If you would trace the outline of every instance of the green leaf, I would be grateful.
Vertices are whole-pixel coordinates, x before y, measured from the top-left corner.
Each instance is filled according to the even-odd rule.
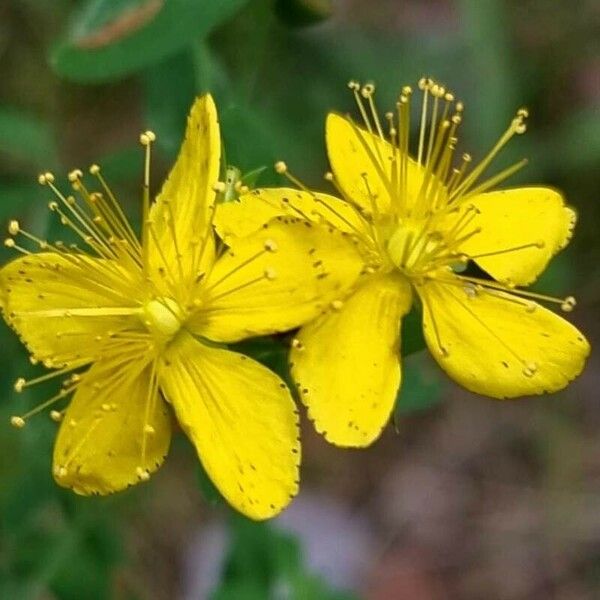
[[[586,169],[596,169],[600,158],[600,116],[597,110],[588,109],[571,115],[561,124],[557,128],[542,147],[547,152],[550,168],[559,169],[563,172],[575,171],[579,172]]]
[[[224,564],[224,569],[219,586],[211,593],[210,600],[250,600],[266,598],[292,598],[296,600],[310,600],[314,598],[321,600],[353,600],[354,596],[332,590],[329,585],[322,577],[311,572],[306,567],[299,538],[293,534],[279,528],[268,522],[253,522],[233,512],[229,520],[230,544]]]
[[[409,357],[403,361],[402,372],[402,383],[397,397],[393,420],[397,421],[402,415],[430,409],[442,401],[443,380],[439,372],[425,356],[416,355]]]
[[[146,70],[143,76],[144,90],[145,114],[147,126],[156,133],[158,147],[171,159],[175,158],[183,139],[186,125],[186,119],[195,97],[194,61],[190,49],[185,50],[154,65]]]
[[[48,124],[40,118],[20,110],[8,107],[0,107],[0,139],[2,143],[0,147],[0,153],[15,163],[38,170],[51,168],[56,165],[57,151],[52,130]]]
[[[423,333],[421,311],[414,307],[402,321],[401,336],[401,356],[405,356],[420,351],[426,347],[425,339]]]
[[[275,11],[279,18],[287,25],[291,27],[301,27],[316,24],[330,17],[333,13],[333,5],[332,0],[276,0],[275,7]]]
[[[39,185],[33,178],[29,181],[17,179],[4,182],[0,182],[0,220],[18,217],[24,209],[35,202],[39,202],[39,206],[42,211],[45,207],[44,200],[45,197]]]
[[[64,78],[83,83],[96,83],[118,79],[146,67],[179,51],[196,39],[206,35],[214,28],[230,17],[248,1],[244,0],[89,0],[75,17],[64,39],[52,50],[50,60],[55,71]],[[166,97],[171,90],[165,90]]]

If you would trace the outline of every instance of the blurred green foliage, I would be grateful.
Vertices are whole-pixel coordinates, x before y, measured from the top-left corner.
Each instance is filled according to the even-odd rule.
[[[321,577],[311,573],[307,569],[298,540],[291,534],[287,533],[268,523],[256,523],[232,514],[229,519],[230,547],[225,559],[221,582],[211,596],[211,600],[262,600],[266,598],[302,600],[355,600],[355,596],[346,592],[333,591]]]
[[[493,143],[521,102],[540,108],[541,115],[552,111],[543,94],[553,73],[545,73],[546,80],[531,81],[531,70],[537,66],[512,41],[511,2],[463,0],[451,4],[458,15],[459,28],[384,30],[360,26],[360,18],[335,24],[327,22],[337,3],[321,0],[99,0],[59,1],[8,0],[0,28],[0,75],[5,83],[0,102],[0,221],[18,214],[31,230],[56,233],[56,223],[45,222],[44,195],[34,184],[35,173],[42,169],[66,169],[81,152],[101,164],[107,177],[129,200],[127,212],[136,216],[139,191],[130,185],[141,177],[141,154],[135,144],[137,131],[148,126],[157,132],[162,173],[176,154],[194,95],[210,90],[218,99],[227,161],[263,185],[283,183],[270,166],[282,157],[306,183],[321,187],[326,163],[323,141],[324,114],[331,109],[353,109],[344,85],[349,78],[378,81],[381,107],[392,103],[399,87],[429,73],[456,88],[467,104],[465,145],[477,156]],[[116,499],[80,499],[55,487],[49,469],[54,425],[40,417],[21,432],[1,426],[0,446],[0,598],[104,598],[116,596],[118,570],[129,559],[124,551],[124,518],[133,503],[146,501],[150,485]],[[230,517],[230,544],[221,583],[212,596],[215,600],[256,598],[345,599],[351,596],[331,591],[322,579],[307,571],[298,539],[267,524],[251,523],[235,515]],[[534,159],[526,175],[519,174],[514,181],[541,179],[557,184],[600,165],[600,117],[598,111],[584,107],[555,115],[526,138],[511,145],[501,162],[527,155]],[[5,392],[0,414],[2,424],[24,404],[32,406],[45,398],[42,388],[11,398],[12,382],[26,370],[27,360],[14,335],[5,328],[0,332],[0,386]],[[431,367],[410,356],[395,419],[428,409],[442,401],[442,386]],[[244,342],[235,348],[257,358],[286,378],[287,335]],[[424,348],[417,308],[403,324],[402,353],[408,355]],[[567,284],[577,283],[563,260],[558,260],[541,283],[544,290],[562,293]],[[97,121],[81,125],[82,106],[104,102],[108,96],[115,100]],[[199,486],[212,505],[219,504],[218,494],[202,473]],[[98,147],[95,135],[106,126],[109,143]],[[143,597],[125,587],[118,597]],[[123,144],[119,131],[124,126],[132,142]],[[583,204],[594,194],[592,188],[583,188]]]

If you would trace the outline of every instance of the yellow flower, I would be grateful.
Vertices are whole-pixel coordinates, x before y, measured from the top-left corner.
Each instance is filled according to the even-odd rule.
[[[142,235],[139,241],[96,164],[90,168],[98,190],[89,190],[80,170],[68,175],[78,198],[61,194],[49,173],[40,176],[40,183],[49,186],[57,197],[49,205],[64,225],[79,235],[84,246],[42,241],[11,221],[6,245],[25,254],[0,269],[0,289],[4,317],[25,342],[33,360],[55,371],[31,381],[20,378],[15,385],[17,392],[41,380],[65,376],[61,391],[53,398],[11,422],[21,428],[29,417],[75,393],[65,410],[53,410],[50,415],[61,423],[54,448],[53,471],[57,483],[81,494],[109,494],[146,479],[161,465],[170,445],[173,416],[195,446],[206,471],[229,503],[255,520],[270,517],[285,507],[297,490],[300,449],[296,408],[284,382],[256,361],[224,348],[223,343],[288,329],[317,316],[324,303],[334,300],[363,267],[359,255],[348,254],[348,237],[336,231],[324,236],[295,219],[277,222],[244,240],[238,254],[218,249],[212,229],[216,194],[224,192],[225,184],[219,182],[220,136],[215,106],[210,96],[203,96],[193,104],[181,153],[155,203],[150,206],[148,185],[152,132],[140,136],[146,149]],[[324,262],[318,273],[306,265],[310,254]],[[39,247],[40,252],[32,253],[17,242],[16,236]],[[328,261],[340,257],[332,274]]]
[[[566,312],[576,305],[572,297],[557,299],[520,289],[535,280],[553,255],[569,243],[576,213],[565,205],[559,192],[540,186],[489,191],[523,165],[523,161],[481,182],[481,176],[508,139],[525,131],[526,110],[520,110],[496,145],[475,167],[467,153],[456,161],[457,131],[462,120],[463,106],[453,95],[430,79],[418,82],[422,93],[419,139],[415,158],[408,153],[412,89],[404,86],[393,112],[380,119],[375,103],[373,85],[350,84],[365,126],[359,127],[349,118],[330,113],[326,125],[326,141],[332,172],[325,175],[335,186],[343,199],[308,190],[279,163],[275,167],[302,189],[262,189],[243,196],[240,203],[223,206],[218,213],[218,232],[231,243],[281,212],[304,214],[350,233],[361,248],[369,275],[362,278],[350,298],[332,304],[330,311],[302,329],[293,344],[290,361],[299,392],[318,430],[331,442],[343,446],[366,446],[378,437],[393,408],[401,378],[399,348],[401,319],[416,301],[421,306],[425,342],[442,369],[469,390],[495,398],[508,398],[559,390],[581,372],[590,348],[577,329],[536,301],[556,303]]]

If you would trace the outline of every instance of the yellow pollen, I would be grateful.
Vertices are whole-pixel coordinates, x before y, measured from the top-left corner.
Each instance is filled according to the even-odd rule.
[[[20,377],[15,381],[14,386],[15,391],[20,393],[24,389],[26,382],[25,378]]]
[[[12,426],[19,429],[24,427],[26,423],[25,424],[25,420],[22,417],[18,416],[13,416],[10,418],[10,422]]]
[[[183,317],[183,313],[179,305],[173,299],[164,297],[153,299],[146,303],[143,309],[141,317],[143,321],[151,332],[156,334],[160,337],[172,338],[180,329]]]
[[[343,301],[338,299],[333,301],[332,300],[331,305],[332,309],[338,311],[342,309],[343,305]]]
[[[285,162],[283,161],[279,161],[275,163],[274,167],[275,171],[279,174],[283,174],[288,171],[287,170],[287,166]]]
[[[572,296],[568,296],[570,297],[565,298],[563,302],[561,304],[561,309],[565,312],[570,312],[575,308],[576,304],[576,299]]]
[[[57,422],[61,421],[63,417],[63,413],[59,411],[53,410],[51,411],[50,412],[50,417],[53,421]]]
[[[18,234],[20,229],[19,222],[16,220],[11,220],[9,223],[8,227],[8,231],[10,235],[16,235]]]

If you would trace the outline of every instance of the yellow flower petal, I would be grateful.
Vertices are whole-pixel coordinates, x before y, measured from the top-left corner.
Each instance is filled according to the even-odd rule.
[[[272,517],[283,509],[297,492],[300,448],[296,408],[286,386],[277,376],[261,365],[243,355],[225,350],[206,347],[184,332],[171,346],[165,358],[160,377],[162,390],[173,407],[179,423],[195,446],[206,472],[229,503],[248,517],[259,520]]]
[[[314,318],[334,301],[345,295],[360,275],[363,265],[361,257],[348,236],[332,228],[327,228],[290,218],[282,218],[269,223],[256,234],[240,239],[230,251],[220,258],[211,272],[198,300],[199,311],[188,325],[194,333],[215,341],[234,341],[253,336],[283,331],[296,327]]]
[[[135,349],[120,361],[114,357],[94,364],[84,376],[63,418],[54,448],[53,471],[58,484],[84,495],[113,493],[147,478],[161,465],[168,451],[171,437],[171,419],[166,405],[158,395],[156,385],[151,389],[151,367],[139,357],[140,351]]]
[[[223,240],[230,245],[234,243],[236,238],[244,237],[256,231],[272,219],[281,216],[300,217],[313,222],[324,222],[344,232],[365,234],[365,223],[356,210],[347,203],[331,195],[315,192],[307,192],[289,188],[263,188],[254,190],[240,197],[238,201],[222,203],[218,205],[214,223],[216,231]]]
[[[136,296],[140,289],[141,279],[130,280],[131,274],[127,274],[117,264],[81,255],[73,262],[56,253],[42,253],[13,260],[0,270],[0,284],[2,292],[4,317],[19,334],[31,353],[40,361],[47,361],[50,366],[66,365],[93,360],[100,342],[97,336],[105,337],[108,331],[114,332],[127,328],[141,327],[141,323],[135,313],[138,307]]]
[[[290,359],[292,375],[297,384],[300,397],[306,405],[317,430],[329,441],[337,445],[354,447],[367,446],[379,436],[392,411],[400,383],[400,364],[399,347],[401,318],[410,309],[411,291],[407,282],[396,274],[389,274],[365,283],[342,305],[304,327],[294,343]]]
[[[326,142],[329,159],[336,182],[347,198],[372,214],[374,203],[379,213],[386,214],[390,212],[393,199],[399,200],[404,208],[410,208],[417,198],[423,179],[423,170],[413,158],[407,157],[406,196],[400,198],[397,185],[392,181],[392,164],[395,151],[389,142],[355,125],[348,119],[334,113],[329,113],[326,123]]]
[[[430,281],[416,288],[423,301],[424,309],[423,321],[425,337],[429,348],[440,365],[452,378],[471,391],[496,398],[508,398],[561,390],[582,371],[590,347],[581,333],[571,324],[546,308],[503,292],[466,290],[452,284]]]
[[[164,278],[180,281],[185,285],[193,282],[199,272],[204,272],[214,259],[214,243],[211,224],[211,215],[215,199],[213,187],[218,181],[220,160],[220,135],[215,104],[209,94],[196,99],[188,118],[186,135],[177,160],[150,211],[150,219],[154,233],[148,233],[150,244],[150,259],[156,279],[160,282]],[[157,274],[155,270],[160,268],[163,274]]]
[[[542,272],[553,255],[566,246],[571,236],[576,219],[574,211],[564,205],[563,197],[557,192],[549,188],[537,187],[525,187],[482,194],[467,201],[480,211],[471,223],[472,227],[481,227],[481,232],[467,240],[460,249],[469,256],[479,257],[475,259],[478,264],[498,281],[509,282],[519,285],[529,285]]]

